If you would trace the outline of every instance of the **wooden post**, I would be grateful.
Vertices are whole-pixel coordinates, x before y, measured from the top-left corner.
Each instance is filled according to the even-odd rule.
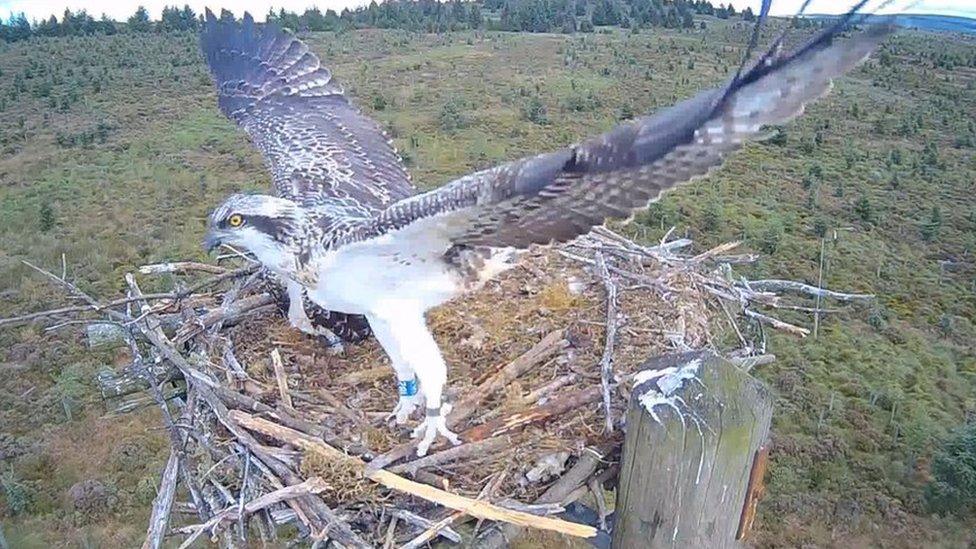
[[[727,361],[708,352],[693,352],[650,359],[637,376],[627,416],[613,542],[615,549],[675,547],[737,548],[750,530],[765,468],[765,447],[772,414],[772,398],[764,385]]]

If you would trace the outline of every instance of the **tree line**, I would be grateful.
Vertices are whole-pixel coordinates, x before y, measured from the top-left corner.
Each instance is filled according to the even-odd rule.
[[[596,26],[690,28],[695,26],[694,15],[707,15],[725,19],[736,16],[748,21],[756,17],[749,8],[738,14],[732,4],[716,6],[705,0],[387,0],[354,9],[345,9],[340,12],[310,8],[299,14],[281,9],[268,11],[267,20],[297,31],[339,31],[358,28],[376,28],[399,29],[418,32],[440,32],[469,29],[536,32],[592,32]],[[36,37],[105,35],[119,33],[194,31],[201,25],[204,16],[185,6],[165,6],[158,21],[152,21],[147,10],[141,6],[126,21],[117,21],[103,15],[98,20],[84,10],[73,12],[67,8],[60,19],[53,15],[46,19],[30,21],[23,13],[13,15],[6,21],[0,20],[0,40],[14,42]],[[219,17],[233,19],[232,12],[222,10]]]

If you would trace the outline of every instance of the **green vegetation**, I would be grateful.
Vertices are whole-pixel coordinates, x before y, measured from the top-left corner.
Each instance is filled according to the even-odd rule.
[[[971,512],[976,504],[976,425],[970,424],[956,431],[935,456],[932,466],[933,480],[924,493],[930,508],[939,513],[956,514],[964,515]]]
[[[738,15],[732,5],[716,7],[707,0],[481,0],[476,2],[456,0],[389,0],[353,10],[345,9],[338,13],[330,8],[324,13],[314,6],[301,13],[269,10],[265,19],[294,30],[315,32],[324,31],[341,31],[366,28],[399,29],[420,32],[442,32],[479,29],[532,32],[592,32],[595,26],[617,26],[630,29],[657,27],[690,29],[695,26],[694,15],[704,15],[727,19],[739,15],[745,21],[753,21],[755,16],[749,7]],[[84,10],[74,13],[66,9],[61,19],[55,17],[32,23],[22,14],[13,15],[6,23],[0,21],[0,40],[11,42],[26,40],[34,36],[86,36],[98,34],[113,34],[120,31],[136,33],[196,30],[201,20],[188,5],[164,7],[159,22],[151,21],[147,10],[141,6],[124,22],[117,22],[104,17],[97,21]],[[219,17],[232,19],[235,15],[222,9]],[[813,24],[806,21],[795,21],[795,25]]]
[[[711,177],[668,196],[625,229],[640,238],[656,241],[673,225],[703,247],[737,239],[763,256],[751,275],[792,277],[816,284],[822,263],[826,286],[878,294],[874,305],[845,316],[825,315],[816,338],[801,340],[770,334],[769,348],[780,360],[756,371],[778,394],[768,491],[760,509],[758,544],[771,545],[965,544],[971,513],[941,519],[930,514],[950,475],[967,474],[948,436],[976,410],[976,266],[976,208],[973,204],[976,126],[976,47],[970,39],[903,31],[888,41],[876,58],[838,83],[834,91],[788,127],[770,129],[771,140],[747,146]],[[117,295],[122,274],[142,263],[204,257],[199,243],[207,210],[232,191],[267,188],[269,178],[247,140],[218,111],[193,31],[131,32],[126,23],[116,34],[85,33],[0,43],[0,316],[62,304],[65,297],[20,262],[24,259],[53,268],[66,256],[69,278],[97,296]],[[373,29],[310,33],[306,37],[361,106],[389,129],[419,185],[428,188],[492,163],[567,144],[721,82],[736,67],[750,29],[739,14],[698,15],[694,28],[664,24],[650,32],[605,28],[595,34],[512,34],[485,29],[429,34]],[[0,331],[0,508],[8,541],[15,547],[43,547],[57,543],[132,546],[140,538],[167,444],[153,411],[105,420],[90,377],[118,359],[110,350],[93,354],[83,348],[75,326],[51,333],[36,327]],[[65,501],[72,485],[98,479],[119,503],[83,518]],[[500,21],[498,10],[484,8],[482,18]],[[593,1],[579,20],[592,25]]]

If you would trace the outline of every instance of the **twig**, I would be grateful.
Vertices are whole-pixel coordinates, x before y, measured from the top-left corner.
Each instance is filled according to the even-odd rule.
[[[365,477],[382,485],[476,517],[554,531],[578,537],[588,538],[597,534],[592,527],[551,518],[534,516],[530,514],[507,510],[489,503],[475,500],[403,478],[389,471],[381,469],[367,474]],[[316,439],[274,423],[242,412],[231,411],[230,416],[239,424],[262,434],[291,444],[305,451],[314,453],[324,458],[344,460],[365,470],[365,463],[349,456]]]
[[[731,358],[728,360],[744,371],[748,372],[755,367],[773,363],[776,359],[776,356],[771,354],[763,354],[763,355],[740,357]]]
[[[281,400],[284,406],[288,409],[293,410],[294,408],[290,393],[289,393],[287,381],[287,375],[285,371],[279,351],[276,348],[271,351],[271,357],[275,376]]]
[[[391,472],[412,475],[421,469],[440,465],[475,455],[485,455],[511,445],[512,441],[507,437],[497,437],[479,441],[466,443],[456,446],[452,446],[446,449],[406,463],[388,468]]]
[[[603,462],[604,456],[609,451],[609,447],[594,448],[584,448],[577,463],[566,472],[539,497],[535,503],[540,504],[566,504],[569,497],[579,487],[586,486],[588,480]],[[507,547],[508,541],[517,537],[523,528],[510,524],[502,524],[488,531],[477,540],[476,547],[484,549]]]
[[[539,422],[564,413],[571,409],[580,407],[600,399],[602,394],[601,387],[591,387],[580,391],[552,399],[544,406],[530,410],[515,413],[503,418],[497,419],[475,427],[463,432],[461,436],[462,440],[475,441],[508,433],[535,422]]]
[[[146,538],[142,546],[143,549],[159,549],[163,543],[172,509],[180,468],[180,459],[177,450],[172,448],[162,476],[157,494],[153,502],[152,511]]]
[[[780,320],[775,318],[755,311],[750,309],[744,309],[742,313],[749,317],[768,324],[774,328],[791,333],[798,336],[805,337],[810,334],[809,330]]]
[[[766,291],[789,291],[815,297],[828,298],[843,302],[864,301],[875,299],[875,294],[866,294],[844,293],[831,290],[820,287],[816,287],[800,282],[788,280],[770,279],[749,281],[749,286],[755,290]]]
[[[188,526],[177,529],[178,532],[191,534],[180,546],[180,549],[184,549],[188,547],[206,531],[215,531],[224,521],[233,521],[246,514],[251,514],[267,507],[286,500],[320,493],[328,489],[328,484],[319,477],[313,477],[299,484],[285,487],[259,497],[249,502],[243,506],[243,514],[240,507],[236,505],[231,506],[221,511],[206,523]]]
[[[137,301],[150,300],[182,300],[203,288],[226,279],[245,275],[256,271],[256,267],[248,267],[232,271],[210,278],[179,292],[173,292],[145,294],[138,298],[127,297],[100,303],[73,284],[47,271],[24,260],[26,265],[53,280],[68,289],[70,293],[84,300],[88,305],[70,306],[35,312],[7,318],[0,318],[0,326],[19,325],[36,319],[73,313],[90,312],[105,313],[117,321],[125,321],[127,316],[111,309]]]
[[[438,523],[418,515],[407,510],[396,508],[391,508],[391,513],[393,517],[426,529],[430,529]],[[452,528],[446,526],[438,531],[441,536],[455,543],[460,543],[462,539],[461,535]]]
[[[457,404],[447,418],[448,427],[453,427],[468,419],[478,408],[481,403],[497,391],[507,386],[515,379],[553,356],[568,346],[564,330],[557,330],[547,335],[530,349],[506,365],[472,391],[467,397]],[[417,439],[399,446],[377,457],[368,464],[367,471],[371,472],[384,467],[411,454],[417,443]]]
[[[140,274],[148,275],[170,273],[174,273],[179,274],[191,272],[203,272],[213,274],[223,274],[227,272],[226,268],[215,265],[190,261],[162,263],[145,265],[138,268]]]
[[[433,524],[426,530],[418,536],[409,542],[401,546],[400,549],[418,549],[440,534],[454,522],[459,518],[467,514],[462,511],[458,511]]]
[[[602,253],[597,252],[596,257],[597,271],[603,282],[605,288],[607,305],[606,316],[605,339],[604,348],[600,363],[601,373],[601,384],[605,421],[604,432],[610,434],[613,430],[613,418],[611,406],[611,383],[613,379],[613,359],[615,339],[618,326],[617,309],[617,288],[611,277],[604,257]]]
[[[562,388],[577,381],[579,377],[576,373],[570,373],[558,377],[546,384],[531,391],[523,397],[522,401],[526,404],[533,404],[537,403],[544,404],[550,395]]]

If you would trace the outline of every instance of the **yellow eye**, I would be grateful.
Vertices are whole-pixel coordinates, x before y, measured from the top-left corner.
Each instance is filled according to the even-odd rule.
[[[234,227],[240,227],[244,221],[243,217],[239,214],[233,214],[228,218],[227,222],[229,226]]]

